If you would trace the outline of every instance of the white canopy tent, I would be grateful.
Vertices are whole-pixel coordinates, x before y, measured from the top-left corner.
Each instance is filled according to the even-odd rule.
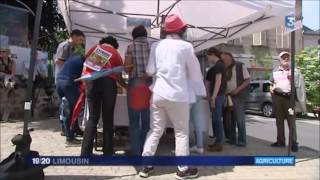
[[[160,31],[162,18],[169,14],[178,14],[188,25],[188,40],[193,43],[196,51],[200,51],[217,44],[246,35],[275,27],[284,24],[284,17],[290,13],[294,12],[294,5],[295,1],[289,0],[261,0],[257,1],[243,0],[167,0],[58,0],[58,5],[64,18],[68,30],[75,29],[80,29],[86,34],[87,46],[98,42],[98,39],[108,34],[116,37],[120,42],[120,52],[131,40],[131,30],[130,26],[139,25],[131,18],[141,18],[145,25],[150,26],[150,40],[155,40],[160,39]]]

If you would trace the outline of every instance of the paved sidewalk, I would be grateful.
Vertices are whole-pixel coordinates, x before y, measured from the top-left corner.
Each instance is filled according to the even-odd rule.
[[[230,180],[234,179],[241,180],[263,180],[294,179],[299,180],[310,179],[319,180],[319,152],[307,148],[301,147],[299,152],[294,154],[297,158],[295,167],[267,167],[247,166],[199,167],[199,179],[205,179]],[[142,179],[137,175],[135,167],[130,166],[83,166],[79,167],[71,166],[52,166],[45,169],[46,180],[79,180],[112,179]],[[60,136],[57,119],[50,119],[30,123],[30,127],[35,129],[31,132],[32,140],[31,149],[39,151],[40,155],[79,155],[80,151],[80,147],[65,147],[65,137]],[[223,152],[217,153],[212,153],[206,152],[206,155],[284,155],[288,152],[286,148],[272,148],[269,146],[270,142],[252,137],[248,137],[248,146],[245,148],[226,145]],[[0,131],[1,141],[0,146],[1,150],[0,157],[1,161],[10,154],[15,149],[11,142],[11,138],[18,133],[22,133],[23,126],[23,122],[0,122]],[[156,171],[149,179],[174,179],[176,167],[156,167]],[[170,155],[174,147],[174,137],[168,134],[160,141],[158,154],[165,155]]]

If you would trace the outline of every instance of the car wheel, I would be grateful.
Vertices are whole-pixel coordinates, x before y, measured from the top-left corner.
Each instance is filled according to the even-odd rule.
[[[263,104],[262,108],[262,112],[264,116],[268,117],[272,117],[273,115],[273,111],[272,104],[268,103],[264,103],[266,104]]]

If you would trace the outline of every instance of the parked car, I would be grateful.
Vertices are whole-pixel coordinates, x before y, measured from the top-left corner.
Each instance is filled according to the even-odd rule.
[[[272,102],[272,97],[270,91],[270,85],[271,85],[270,81],[266,80],[255,80],[250,82],[250,91],[246,104],[246,108],[249,110],[254,110],[261,111],[265,117],[272,117],[274,114]]]

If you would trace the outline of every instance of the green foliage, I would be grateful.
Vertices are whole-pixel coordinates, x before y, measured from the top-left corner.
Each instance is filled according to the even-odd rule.
[[[84,56],[85,54],[85,50],[84,46],[80,45],[78,47],[77,45],[74,49],[74,53],[79,55]]]
[[[320,47],[316,48],[307,48],[303,50],[300,54],[296,56],[296,62],[299,69],[303,75],[304,77],[306,87],[307,103],[308,107],[313,109],[314,107],[319,106],[320,106],[320,71],[319,73],[320,67],[320,62],[319,58],[320,54]]]

